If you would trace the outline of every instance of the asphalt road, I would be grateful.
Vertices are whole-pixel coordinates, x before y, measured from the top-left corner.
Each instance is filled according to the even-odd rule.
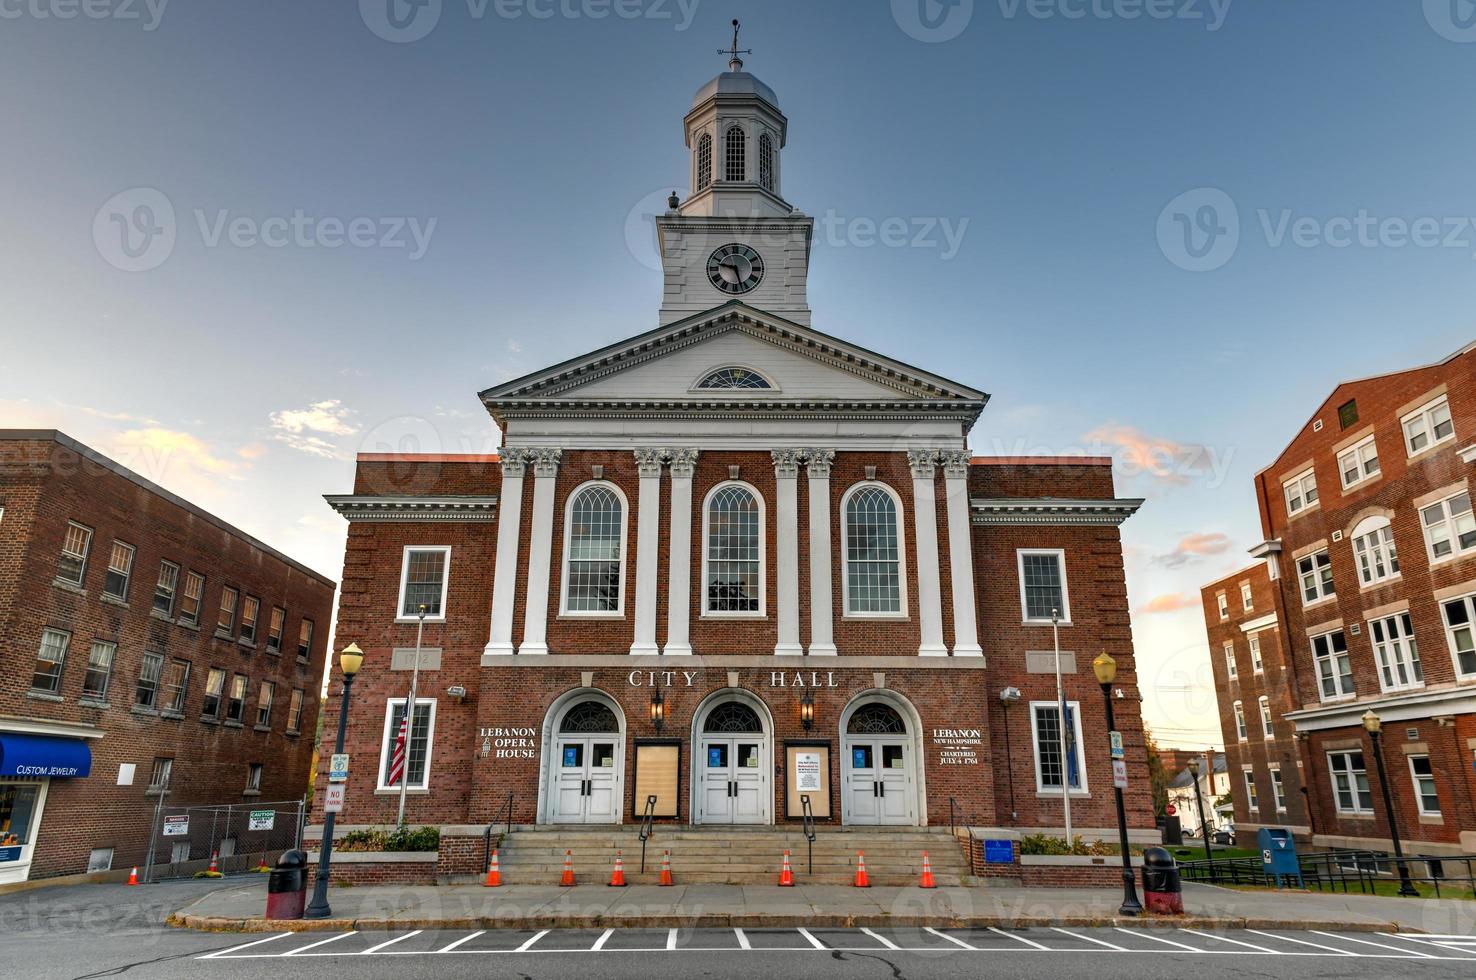
[[[1189,971],[1200,977],[1280,976],[1469,978],[1476,973],[1476,939],[1374,934],[1239,930],[1216,934],[1179,929],[1032,929],[1015,931],[982,929],[703,929],[418,931],[225,935],[171,929],[161,924],[166,913],[220,884],[191,882],[131,889],[115,885],[49,889],[0,897],[0,936],[4,936],[4,976],[40,980],[68,980],[121,975],[142,980],[318,980],[326,975],[350,975],[356,980],[446,980],[463,977],[561,978],[573,976],[649,980],[653,976],[744,976],[781,971],[788,975],[909,980],[1037,975],[1088,980],[1181,980]]]

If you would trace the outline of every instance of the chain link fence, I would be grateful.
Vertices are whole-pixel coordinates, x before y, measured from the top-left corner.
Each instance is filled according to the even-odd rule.
[[[282,852],[300,847],[306,810],[306,799],[287,801],[242,803],[215,805],[160,805],[154,810],[149,856],[145,870],[146,881],[158,881],[188,877],[209,869],[214,858],[220,872],[227,875],[254,871],[261,866],[272,867]]]

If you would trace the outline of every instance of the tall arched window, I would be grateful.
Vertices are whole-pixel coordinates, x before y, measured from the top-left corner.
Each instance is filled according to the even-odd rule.
[[[899,502],[890,489],[879,483],[859,484],[849,492],[843,506],[844,567],[845,609],[848,615],[900,615],[904,610],[902,546],[900,535]]]
[[[1353,530],[1353,548],[1362,585],[1370,585],[1399,575],[1400,569],[1392,528],[1388,517],[1376,516],[1361,521]]]
[[[741,127],[735,125],[728,129],[725,135],[725,181],[744,181],[746,170],[745,134]]]
[[[705,133],[700,137],[697,152],[697,163],[696,186],[699,191],[705,189],[711,184],[713,169],[713,141],[711,133]]]
[[[764,189],[772,191],[774,187],[773,148],[772,138],[766,133],[761,135],[759,142],[759,182]]]
[[[575,614],[607,614],[621,612],[624,553],[624,500],[612,484],[592,482],[576,492],[570,500],[566,524],[566,541],[563,612]]]
[[[763,565],[762,508],[755,492],[745,484],[730,483],[716,487],[709,495],[705,511],[705,530],[704,575],[705,587],[704,612],[718,614],[761,614],[763,610]]]

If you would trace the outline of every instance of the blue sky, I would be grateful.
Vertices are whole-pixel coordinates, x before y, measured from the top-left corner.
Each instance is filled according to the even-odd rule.
[[[1166,744],[1217,741],[1197,586],[1246,563],[1258,531],[1249,482],[1338,380],[1432,361],[1473,339],[1476,239],[1469,95],[1476,43],[1471,0],[1348,3],[1334,0],[872,0],[862,3],[743,0],[395,0],[403,31],[388,26],[386,0],[212,4],[134,0],[0,0],[0,77],[7,162],[0,241],[0,425],[58,425],[334,576],[341,568],[342,525],[318,497],[350,486],[352,454],[361,449],[488,450],[497,436],[474,397],[478,389],[654,326],[659,290],[644,213],[687,175],[680,123],[694,89],[722,68],[730,18],[743,17],[749,68],[775,88],[792,125],[783,163],[786,197],[819,220],[810,289],[817,327],[988,390],[994,399],[973,436],[978,452],[1115,452],[1121,492],[1151,498],[1124,530],[1136,639],[1149,716]],[[882,245],[867,230],[891,219],[909,233]]]

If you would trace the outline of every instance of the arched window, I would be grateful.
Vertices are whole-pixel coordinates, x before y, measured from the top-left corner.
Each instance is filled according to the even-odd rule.
[[[696,186],[699,191],[705,189],[711,184],[713,169],[713,141],[711,133],[704,133],[699,140],[697,151],[697,165]]]
[[[893,707],[877,702],[872,702],[859,707],[850,717],[847,727],[848,734],[879,735],[906,735],[906,727],[900,715]]]
[[[763,610],[762,508],[755,492],[745,484],[729,483],[715,488],[708,497],[705,513],[705,533],[704,574],[705,588],[704,611],[710,613],[761,614]]]
[[[767,379],[755,372],[746,368],[729,366],[711,372],[702,378],[695,387],[696,389],[739,390],[772,389],[772,385]]]
[[[745,135],[741,127],[735,125],[728,129],[725,135],[725,181],[745,181],[746,161]]]
[[[1400,570],[1395,542],[1390,522],[1386,517],[1377,516],[1364,519],[1353,529],[1353,548],[1361,583],[1367,585],[1382,581],[1399,575]]]
[[[771,137],[766,133],[761,135],[759,142],[759,182],[764,189],[772,191],[774,189],[773,146]]]
[[[560,724],[559,731],[564,734],[585,734],[618,733],[620,729],[619,722],[615,714],[609,706],[597,701],[585,701],[576,705],[565,714]]]
[[[848,495],[843,507],[845,611],[852,615],[896,615],[903,613],[902,552],[899,530],[899,504],[893,493],[881,483],[859,484]]]
[[[577,491],[570,501],[566,526],[565,582],[563,611],[569,613],[619,613],[622,607],[624,524],[624,500],[611,484],[592,483]]]
[[[708,715],[704,724],[704,732],[716,734],[732,734],[763,733],[763,724],[754,709],[745,704],[735,701],[729,701],[716,706]]]

